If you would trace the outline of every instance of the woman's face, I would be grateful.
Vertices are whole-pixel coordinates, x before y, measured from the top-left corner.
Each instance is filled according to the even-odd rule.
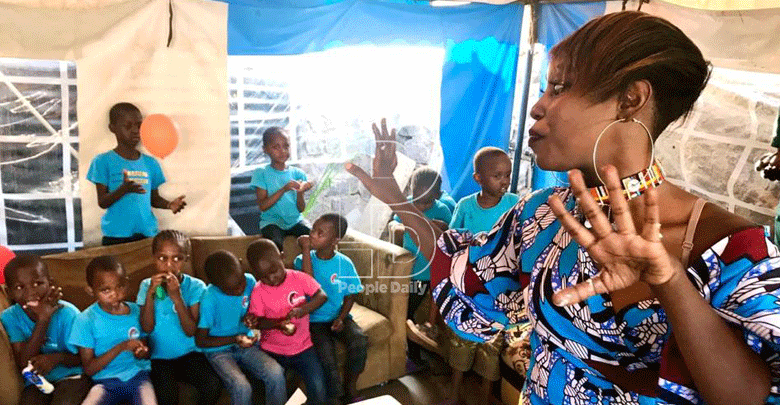
[[[571,82],[564,77],[561,63],[555,59],[550,62],[546,91],[531,110],[531,117],[537,121],[529,131],[529,147],[536,153],[538,167],[546,170],[565,171],[575,168],[588,172],[592,171],[592,154],[596,138],[605,127],[617,118],[617,102],[612,99],[596,104],[584,96],[573,92],[570,87]],[[599,145],[599,156],[605,145],[602,141]]]

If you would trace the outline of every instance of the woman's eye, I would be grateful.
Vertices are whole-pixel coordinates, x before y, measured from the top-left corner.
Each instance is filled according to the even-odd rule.
[[[560,83],[556,84],[553,84],[552,88],[553,94],[557,95],[562,93],[565,89],[565,85]]]

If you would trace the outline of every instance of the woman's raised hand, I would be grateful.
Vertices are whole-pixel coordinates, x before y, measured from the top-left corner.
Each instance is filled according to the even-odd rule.
[[[372,175],[368,175],[363,169],[351,163],[345,163],[345,169],[350,173],[359,179],[372,195],[388,205],[392,205],[405,202],[406,200],[397,183],[393,176],[393,172],[397,165],[396,148],[396,132],[394,128],[389,132],[386,123],[386,119],[381,119],[381,129],[374,123],[372,126],[376,141],[375,154],[373,161],[373,170]]]
[[[615,168],[611,165],[604,168],[606,185],[609,191],[611,210],[614,221],[614,227],[594,199],[586,187],[581,173],[577,170],[569,171],[569,180],[581,210],[593,228],[587,229],[567,211],[562,202],[557,196],[553,195],[548,201],[555,215],[576,242],[585,248],[600,270],[595,276],[581,283],[558,291],[553,298],[554,303],[559,306],[570,305],[584,300],[594,295],[616,291],[627,287],[640,280],[654,287],[665,283],[675,276],[683,273],[682,265],[677,259],[669,255],[661,241],[659,214],[656,191],[652,187],[645,192],[644,220],[641,231],[636,229]]]

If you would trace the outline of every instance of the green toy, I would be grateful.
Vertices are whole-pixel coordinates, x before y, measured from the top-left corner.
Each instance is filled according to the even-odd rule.
[[[167,293],[163,285],[159,285],[156,287],[155,294],[156,298],[162,300],[160,299],[164,299],[167,295]]]

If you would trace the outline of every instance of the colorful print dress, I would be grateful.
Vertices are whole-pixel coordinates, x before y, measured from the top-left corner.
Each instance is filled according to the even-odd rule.
[[[448,326],[465,339],[487,341],[496,337],[507,327],[530,320],[533,330],[531,334],[531,357],[524,390],[524,404],[704,404],[680,356],[664,311],[657,300],[641,301],[614,312],[609,294],[598,295],[568,307],[556,307],[551,300],[554,292],[588,279],[598,272],[586,251],[564,230],[546,202],[550,194],[557,194],[574,216],[582,219],[570,188],[551,188],[528,195],[500,219],[489,233],[476,235],[450,230],[440,237],[432,265],[433,295]],[[722,318],[741,329],[746,343],[768,363],[772,373],[772,388],[767,403],[780,403],[780,254],[760,226],[739,231],[715,243],[698,258],[691,258],[687,272],[689,279]],[[612,383],[597,370],[602,364],[621,367],[631,372],[649,371],[658,377],[651,380],[650,390],[639,392],[627,390]]]

